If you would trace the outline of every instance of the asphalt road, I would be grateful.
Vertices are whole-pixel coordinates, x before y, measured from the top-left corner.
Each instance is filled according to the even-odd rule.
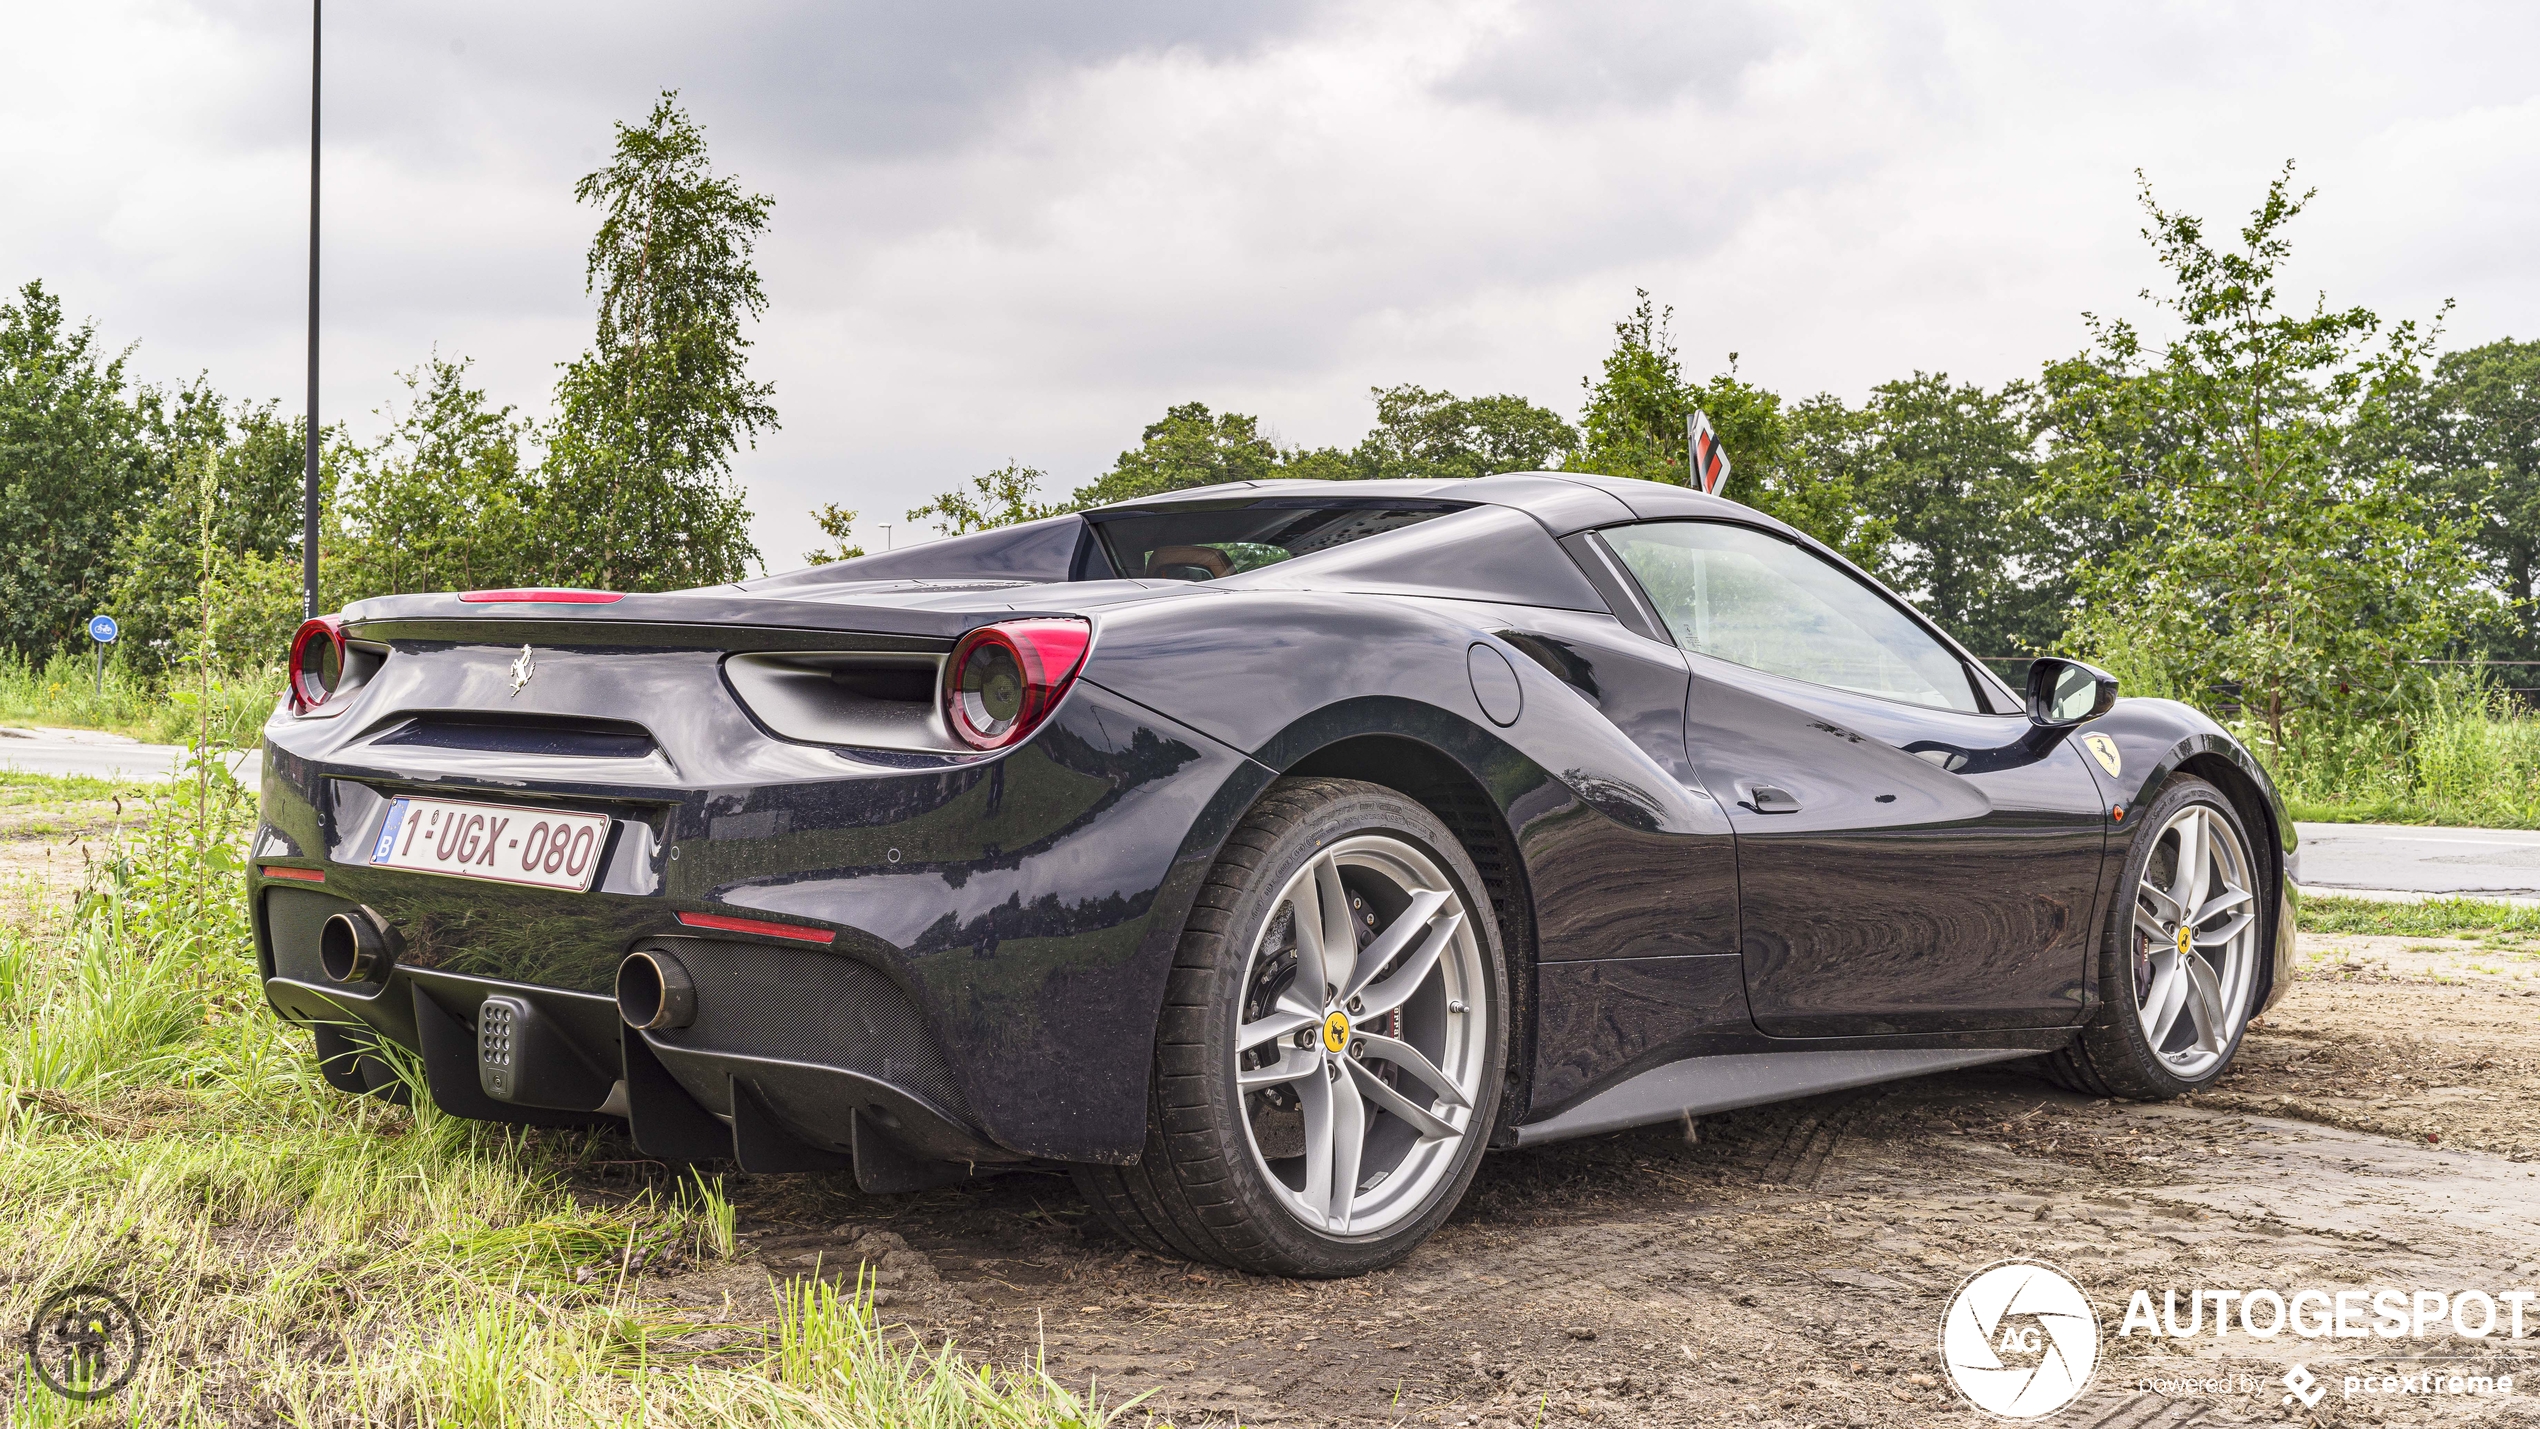
[[[160,781],[175,776],[187,753],[182,746],[146,743],[124,736],[97,731],[48,728],[0,727],[0,769],[61,776],[68,775]],[[259,754],[249,750],[232,756],[232,768],[244,782],[256,783]]]
[[[2299,823],[2301,885],[2311,892],[2346,891],[2410,895],[2451,895],[2540,900],[2540,832],[2416,826]]]

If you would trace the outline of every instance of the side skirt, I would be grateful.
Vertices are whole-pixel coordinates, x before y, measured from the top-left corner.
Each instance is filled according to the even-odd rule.
[[[1671,1120],[1683,1115],[1701,1115],[1914,1076],[2037,1055],[2037,1048],[1957,1048],[1953,1049],[1861,1049],[1713,1055],[1683,1059],[1642,1072],[1551,1117],[1515,1128],[1515,1145],[1523,1147]]]

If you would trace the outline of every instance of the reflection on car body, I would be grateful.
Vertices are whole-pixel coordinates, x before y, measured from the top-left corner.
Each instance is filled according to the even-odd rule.
[[[1149,1249],[1283,1274],[1349,1274],[1399,1258],[1451,1211],[1484,1151],[1955,1066],[2020,1057],[2099,1093],[2169,1096],[2220,1076],[2247,1018],[2282,992],[2291,827],[2256,761],[2208,718],[2172,701],[2124,700],[2088,667],[2044,659],[2014,692],[1890,592],[1815,542],[1737,504],[1649,482],[1528,472],[1467,481],[1250,483],[1177,493],[738,584],[665,594],[522,591],[376,598],[303,628],[289,698],[269,722],[252,904],[266,991],[346,1092],[396,1096],[379,1044],[417,1052],[431,1096],[454,1115],[542,1125],[622,1121],[647,1155],[852,1174],[874,1192],[947,1184],[1019,1164],[1064,1164],[1112,1226]],[[592,834],[583,888],[494,881],[456,853],[427,865],[378,856],[396,810],[481,805],[492,840],[563,827]]]

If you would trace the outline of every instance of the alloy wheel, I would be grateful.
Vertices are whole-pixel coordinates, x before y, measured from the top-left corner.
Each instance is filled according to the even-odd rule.
[[[2193,1083],[2211,1072],[2230,1048],[2255,980],[2259,930],[2251,855],[2237,831],[2218,810],[2204,803],[2187,803],[2157,833],[2135,896],[2134,987],[2137,1015],[2146,1041],[2171,1075]]]
[[[1316,1232],[1347,1237],[1374,1236],[1421,1212],[1456,1167],[1464,1138],[1473,1134],[1488,1046],[1487,978],[1469,907],[1436,862],[1403,840],[1372,834],[1343,839],[1315,852],[1282,889],[1245,966],[1235,1045],[1235,1071],[1251,1153],[1287,1212]]]

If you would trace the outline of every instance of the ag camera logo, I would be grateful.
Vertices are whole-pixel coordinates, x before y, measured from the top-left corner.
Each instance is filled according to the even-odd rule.
[[[2089,1302],[2077,1284],[2059,1269],[2037,1261],[2011,1260],[1987,1266],[1963,1282],[1947,1307],[1941,1331],[1941,1357],[1956,1388],[1974,1407],[2005,1419],[2033,1419],[2058,1412],[2078,1397],[2096,1369],[2100,1331]]]

